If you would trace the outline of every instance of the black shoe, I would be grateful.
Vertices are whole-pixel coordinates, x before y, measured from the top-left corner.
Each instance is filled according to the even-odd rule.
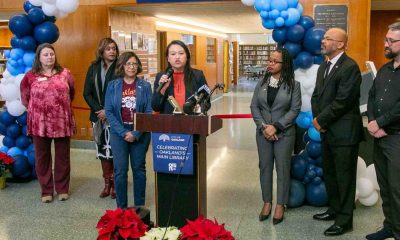
[[[336,236],[341,235],[347,232],[352,231],[352,225],[346,226],[342,226],[334,224],[326,230],[324,231],[324,235],[327,236]]]
[[[266,215],[260,213],[259,218],[260,223],[262,221],[264,221],[269,218],[270,214],[271,214],[272,206],[271,207],[271,208],[268,214]]]
[[[383,240],[388,238],[392,238],[394,237],[393,233],[390,229],[383,227],[383,228],[374,233],[366,235],[366,239],[371,240]]]
[[[324,213],[316,214],[313,216],[313,219],[324,221],[328,221],[335,220],[336,216],[336,215],[331,213],[325,212]]]
[[[273,218],[273,225],[276,225],[282,222],[284,217],[282,215],[282,218]]]

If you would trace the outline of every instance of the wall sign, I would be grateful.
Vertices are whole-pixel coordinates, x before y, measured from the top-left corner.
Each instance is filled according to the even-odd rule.
[[[187,134],[157,133],[152,133],[152,139],[153,159],[154,171],[158,172],[175,174],[182,173],[180,174],[193,175],[193,140],[192,135]]]
[[[317,27],[321,27],[327,29],[327,30],[334,27],[344,29],[347,33],[348,19],[348,6],[346,5],[327,5],[317,4],[319,5],[314,5],[314,16],[315,26]]]

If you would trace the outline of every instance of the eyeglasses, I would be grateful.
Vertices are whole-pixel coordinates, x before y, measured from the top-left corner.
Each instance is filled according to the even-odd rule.
[[[396,39],[398,40],[389,38],[384,38],[384,42],[388,43],[389,45],[393,45],[392,44],[400,41],[400,39]]]
[[[266,64],[276,65],[274,64],[280,63],[284,63],[282,61],[270,60],[265,61],[268,63]]]
[[[344,41],[333,39],[328,37],[324,37],[322,40],[329,41],[342,42]]]
[[[136,68],[140,65],[138,63],[134,62],[128,62],[124,65],[127,67],[132,67]]]

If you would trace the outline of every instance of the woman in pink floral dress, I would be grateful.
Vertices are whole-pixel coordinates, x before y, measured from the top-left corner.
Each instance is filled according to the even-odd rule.
[[[36,160],[35,164],[37,176],[41,187],[41,202],[48,203],[53,200],[54,189],[58,196],[60,201],[66,201],[69,197],[70,169],[70,137],[74,134],[75,125],[71,105],[75,93],[74,86],[74,80],[69,70],[60,66],[57,60],[53,46],[44,42],[37,49],[35,58],[31,72],[27,72],[22,81],[20,86],[22,103],[27,109],[28,115],[27,132],[33,139]],[[52,170],[51,144],[54,140],[55,149],[54,172],[54,177]]]

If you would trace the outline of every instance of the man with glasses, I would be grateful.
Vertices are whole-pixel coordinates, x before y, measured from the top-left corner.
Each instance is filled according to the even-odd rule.
[[[392,60],[381,67],[370,90],[367,108],[368,118],[368,132],[375,138],[374,145],[374,157],[375,169],[382,199],[382,207],[385,219],[384,220],[382,229],[365,237],[370,240],[378,240],[390,238],[400,239],[400,138],[400,56],[400,22],[391,24],[384,40],[385,52],[385,57]]]
[[[321,64],[318,70],[315,88],[311,100],[313,116],[313,125],[321,133],[323,166],[325,183],[329,201],[329,207],[326,212],[314,215],[313,218],[317,220],[328,221],[334,221],[334,224],[324,231],[325,236],[333,236],[340,235],[352,230],[353,224],[353,213],[356,184],[356,172],[358,155],[359,143],[364,137],[361,114],[360,115],[359,104],[361,77],[360,69],[355,61],[346,55],[345,50],[347,46],[347,34],[344,30],[337,28],[331,28],[325,34],[321,44],[321,50],[322,54],[326,55],[328,61]]]

